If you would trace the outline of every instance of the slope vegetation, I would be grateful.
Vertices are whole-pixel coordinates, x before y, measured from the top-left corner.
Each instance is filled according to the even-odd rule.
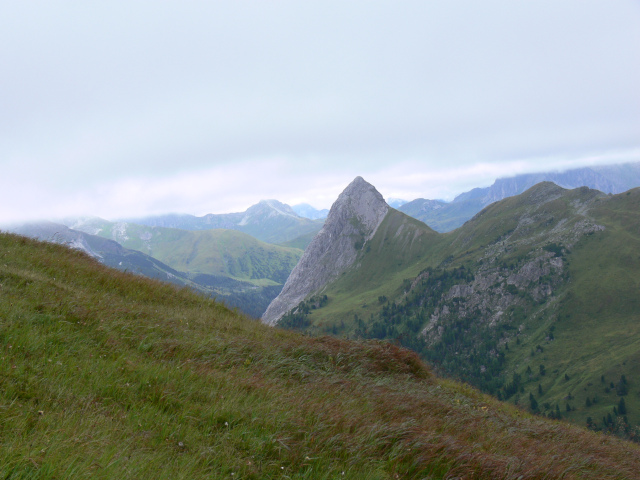
[[[5,478],[161,478],[181,479],[216,478],[371,478],[565,478],[620,479],[639,478],[640,450],[637,445],[531,415],[498,402],[466,386],[437,378],[411,353],[388,344],[305,337],[248,320],[207,299],[160,282],[110,270],[79,252],[10,235],[0,235],[0,477]]]
[[[232,230],[222,229],[191,231],[172,228],[152,227],[130,223],[116,223],[97,219],[74,224],[75,229],[114,240],[127,248],[143,252],[180,271],[192,273],[227,276],[236,280],[252,282],[257,285],[270,285],[283,284],[302,254],[300,249],[269,244],[258,240],[247,234]]]
[[[436,234],[417,222],[410,226],[426,240],[409,249],[401,240],[407,230],[395,226],[383,235],[383,228],[362,250],[353,268],[281,319],[280,326],[302,329],[314,334],[330,333],[348,337],[387,339],[413,349],[443,373],[469,382],[489,393],[549,417],[566,419],[592,428],[634,438],[640,436],[640,333],[637,313],[640,306],[640,188],[612,197],[586,187],[568,191],[551,183],[542,183],[522,194],[490,205],[459,229],[447,234]]]
[[[45,222],[27,224],[11,228],[12,232],[38,239],[66,245],[84,251],[104,264],[119,269],[170,282],[180,286],[186,286],[224,301],[227,305],[240,308],[244,312],[258,318],[280,291],[285,280],[301,254],[301,250],[267,244],[245,234],[230,230],[198,231],[194,232],[158,227],[147,227],[133,224],[108,222],[101,219],[93,218],[76,224],[81,230],[74,230],[60,224]]]

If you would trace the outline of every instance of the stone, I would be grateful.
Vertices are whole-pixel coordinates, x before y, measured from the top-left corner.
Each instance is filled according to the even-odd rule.
[[[332,206],[323,228],[314,238],[291,273],[280,294],[271,303],[261,318],[267,325],[275,325],[281,317],[293,309],[306,298],[318,291],[353,265],[361,248],[372,238],[390,209],[381,194],[370,184],[361,177],[356,177],[346,188]]]

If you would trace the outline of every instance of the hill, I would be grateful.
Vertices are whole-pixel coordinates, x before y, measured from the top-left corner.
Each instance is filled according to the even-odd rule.
[[[236,314],[213,301],[160,282],[108,269],[79,251],[1,233],[0,290],[0,477],[5,478],[173,478],[326,478],[533,478],[638,479],[640,451],[637,445],[531,415],[498,402],[465,385],[438,378],[411,352],[383,343],[307,337],[266,326]]]
[[[247,314],[259,317],[271,301],[280,291],[286,279],[302,253],[299,249],[281,247],[261,242],[246,234],[232,230],[188,231],[123,223],[115,223],[96,218],[75,222],[83,231],[71,229],[61,224],[42,222],[13,227],[11,231],[38,239],[67,245],[84,251],[108,266],[189,287],[218,298],[230,306],[238,307]],[[103,236],[93,235],[89,231]]]
[[[223,229],[191,231],[172,228],[154,227],[122,222],[115,223],[96,218],[73,224],[75,229],[115,240],[126,248],[138,250],[151,256],[178,270],[193,273],[227,276],[237,280],[252,282],[257,285],[282,285],[302,254],[300,249],[283,247],[262,242],[247,234],[232,230]]]
[[[110,267],[120,270],[138,274],[183,286],[195,286],[184,273],[173,269],[167,265],[150,256],[138,251],[125,248],[115,241],[71,229],[63,225],[50,222],[34,222],[10,228],[11,232],[44,241],[65,245],[84,252],[93,258]]]
[[[540,183],[522,194],[490,205],[459,229],[446,234],[437,234],[424,225],[390,209],[374,236],[364,243],[352,265],[339,276],[309,292],[299,303],[289,305],[277,325],[303,330],[314,335],[329,333],[351,338],[378,338],[397,342],[420,353],[442,373],[469,382],[495,396],[526,407],[531,411],[603,430],[629,434],[640,422],[640,334],[637,317],[640,285],[640,188],[613,196],[586,188],[566,190],[551,183]],[[315,272],[314,265],[308,265],[307,272]]]
[[[248,234],[264,242],[278,244],[288,242],[302,236],[319,231],[323,223],[322,217],[315,219],[304,218],[296,213],[291,207],[276,200],[262,200],[257,204],[250,207],[244,212],[221,214],[208,214],[201,217],[183,214],[174,214],[128,220],[123,223],[132,223],[149,226],[172,228],[188,230],[232,229]]]

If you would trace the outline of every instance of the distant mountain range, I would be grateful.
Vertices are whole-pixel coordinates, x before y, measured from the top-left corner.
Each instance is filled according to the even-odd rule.
[[[326,218],[330,210],[326,209],[319,210],[315,208],[308,204],[298,204],[291,207],[295,213],[302,217],[314,220]]]
[[[627,164],[579,168],[560,172],[549,172],[526,174],[496,180],[492,186],[484,188],[476,188],[459,195],[451,202],[446,202],[438,200],[417,199],[395,208],[425,223],[437,231],[442,232],[452,231],[462,225],[486,206],[494,202],[522,193],[534,185],[544,181],[550,181],[563,188],[571,189],[585,186],[606,193],[616,194],[640,186],[640,163],[631,163]]]
[[[232,229],[248,234],[263,242],[278,244],[294,240],[299,237],[319,231],[323,223],[322,216],[317,219],[304,218],[294,211],[291,207],[276,200],[262,200],[257,204],[250,207],[245,212],[221,214],[208,214],[201,217],[185,214],[173,214],[125,220],[126,223],[132,223],[141,225],[189,230]]]
[[[409,202],[407,201],[402,199],[394,198],[390,198],[386,200],[386,203],[393,208],[399,209],[397,208],[399,208],[403,205]]]
[[[254,316],[259,316],[278,293],[298,259],[322,227],[329,210],[318,210],[305,203],[291,207],[276,200],[264,200],[243,212],[198,216],[183,214],[171,214],[128,221],[111,222],[97,218],[75,218],[62,221],[65,227],[41,224],[35,232],[33,223],[25,234],[39,238],[62,242],[84,250],[109,265],[186,285],[190,285],[207,293],[221,296],[229,303]],[[541,180],[551,180],[567,188],[585,185],[614,193],[640,184],[640,163],[577,169],[561,173],[530,174],[496,180],[491,187],[474,189],[460,195],[451,202],[420,199],[409,202],[392,198],[386,203],[442,232],[458,228],[492,202],[520,193]],[[85,235],[94,235],[117,242],[126,249],[119,251],[113,245]],[[259,241],[288,247],[283,249]],[[80,236],[67,228],[85,234]],[[146,255],[137,257],[135,251]]]
[[[441,233],[387,205],[372,185],[357,177],[338,198],[321,232],[311,242],[280,293],[262,317],[266,323],[318,335],[331,334],[344,337],[384,339],[410,347],[448,376],[465,380],[494,395],[546,416],[564,419],[604,431],[640,432],[640,322],[640,187],[613,196],[585,187],[568,190],[549,182],[538,183],[521,194],[489,204],[463,226],[449,233]],[[508,194],[522,187],[520,182],[497,182],[497,186],[513,185],[500,194]],[[490,189],[475,197],[487,199]]]
[[[275,200],[264,200],[243,212],[199,217],[185,214],[172,214],[129,221],[112,222],[97,217],[69,218],[57,223],[42,222],[8,228],[9,231],[44,240],[65,244],[84,251],[109,266],[184,285],[214,296],[254,317],[259,317],[277,294],[306,247],[323,223],[323,219],[313,220],[299,216],[291,207]]]
[[[231,306],[236,306],[253,317],[259,317],[273,298],[279,293],[284,282],[302,254],[300,249],[269,244],[258,240],[244,233],[230,230],[189,231],[159,227],[151,227],[121,222],[110,222],[96,218],[74,221],[72,230],[65,225],[48,222],[32,223],[10,228],[9,231],[37,239],[66,245],[72,248],[81,250],[108,266],[195,289],[207,295],[214,296]]]
[[[226,229],[198,230],[192,231],[173,228],[155,227],[122,222],[110,222],[96,218],[75,221],[70,227],[75,230],[114,240],[124,247],[145,253],[178,270],[190,273],[223,275],[237,280],[252,282],[258,285],[270,285],[283,284],[302,254],[301,250],[262,242],[247,234],[238,231]]]

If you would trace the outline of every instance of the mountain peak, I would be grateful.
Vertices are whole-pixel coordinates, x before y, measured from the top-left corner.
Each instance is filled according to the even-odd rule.
[[[244,226],[260,222],[265,216],[270,217],[279,217],[277,216],[287,217],[300,218],[292,209],[289,205],[280,202],[274,199],[270,199],[266,200],[262,200],[245,211],[244,215],[237,225]]]
[[[379,220],[381,221],[380,214],[384,210],[383,218],[389,208],[382,195],[377,191],[375,187],[363,179],[362,177],[358,176],[351,182],[339,196],[332,206],[328,217],[327,222],[332,218],[332,213],[336,212],[334,216],[341,212],[342,217],[346,214],[357,217],[364,221],[366,226],[370,227]],[[372,232],[375,233],[375,227]]]
[[[367,241],[371,239],[390,209],[379,192],[361,177],[356,177],[345,189],[332,206],[322,230],[317,234],[292,272],[279,296],[271,302],[262,318],[265,323],[273,325],[285,314],[300,303],[306,297],[319,289],[329,281],[338,276],[353,264],[359,252]]]
[[[371,191],[372,190],[378,193],[374,186],[369,183],[360,176],[357,176],[345,189],[340,196],[356,196],[362,194],[367,191]],[[379,198],[382,198],[381,194]]]

